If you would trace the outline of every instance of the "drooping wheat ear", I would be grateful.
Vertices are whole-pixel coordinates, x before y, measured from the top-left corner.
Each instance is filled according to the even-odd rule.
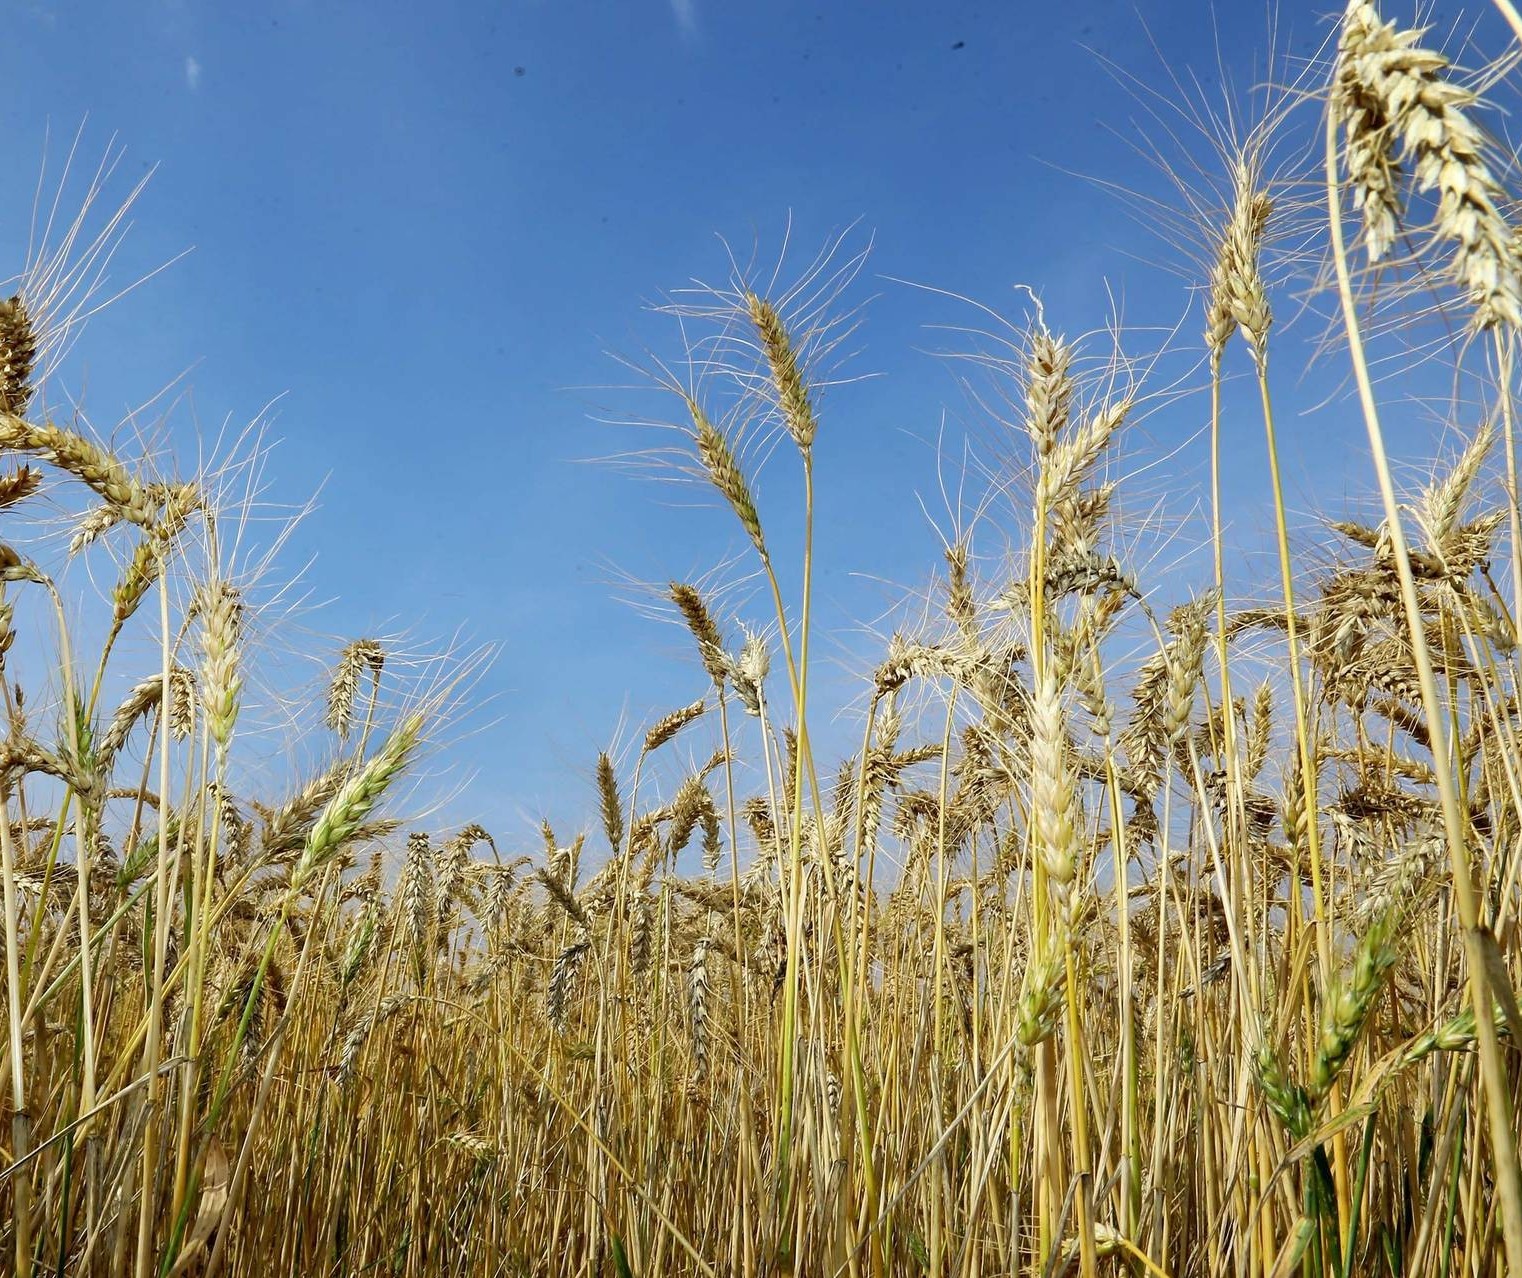
[[[193,485],[183,484],[170,487],[153,501],[163,501],[160,517],[148,527],[129,564],[113,591],[114,619],[118,627],[131,617],[152,585],[158,580],[170,547],[200,503],[199,491]],[[123,511],[124,517],[132,518],[128,512]]]
[[[708,1067],[709,1029],[709,982],[708,959],[712,936],[706,928],[695,939],[688,973],[689,983],[689,1004],[692,1021],[694,1073],[700,1076],[706,1075]]]
[[[202,695],[207,717],[207,728],[216,744],[219,760],[225,761],[238,713],[243,680],[237,671],[243,607],[240,591],[220,577],[201,589],[196,609],[201,621],[202,665]]]
[[[85,513],[77,522],[68,544],[68,552],[70,556],[76,555],[93,543],[102,535],[123,521],[123,516],[119,508],[110,504],[104,504]]]
[[[558,845],[546,819],[542,826],[546,842],[546,859],[548,871],[569,888],[574,889],[579,879],[580,858],[586,836],[584,831],[577,834],[568,845]]]
[[[358,1019],[347,1034],[340,1052],[336,1073],[339,1085],[345,1085],[352,1080],[360,1051],[371,1033],[414,999],[412,993],[394,992],[385,996],[376,1008]]]
[[[1444,855],[1443,832],[1429,828],[1415,834],[1372,874],[1363,885],[1353,912],[1354,919],[1370,930],[1392,910],[1403,908],[1438,868]]]
[[[34,564],[23,558],[11,545],[0,543],[0,580],[8,582],[31,582],[37,584],[46,584],[48,579]]]
[[[20,503],[36,493],[40,489],[42,479],[41,472],[31,466],[22,465],[15,471],[0,475],[0,509],[5,509]]]
[[[567,916],[583,928],[590,928],[591,922],[586,910],[563,878],[547,869],[541,869],[535,875],[545,887],[551,900],[565,912]]]
[[[811,449],[818,428],[807,387],[798,364],[797,353],[785,326],[773,305],[752,292],[747,292],[746,299],[751,319],[758,333],[786,428],[801,452],[806,453]]]
[[[1400,191],[1400,176],[1395,153],[1398,135],[1387,98],[1363,71],[1360,60],[1368,60],[1382,46],[1387,55],[1399,49],[1393,25],[1382,24],[1374,7],[1354,0],[1345,12],[1341,31],[1338,63],[1333,86],[1332,107],[1343,125],[1345,140],[1344,162],[1353,185],[1354,204],[1362,213],[1365,246],[1370,262],[1380,261],[1395,243],[1403,206]],[[1405,33],[1413,44],[1416,33]]]
[[[1312,1123],[1311,1102],[1305,1091],[1290,1078],[1279,1055],[1263,1037],[1254,1055],[1254,1070],[1255,1080],[1270,1108],[1280,1120],[1292,1137],[1298,1140],[1310,1132]]]
[[[299,888],[343,846],[367,817],[407,763],[419,742],[424,724],[422,713],[411,714],[392,732],[383,745],[362,768],[346,781],[328,801],[308,834],[303,852],[292,879],[293,890]]]
[[[379,641],[371,639],[359,639],[350,643],[342,650],[329,687],[326,710],[326,725],[342,740],[346,740],[353,728],[356,699],[362,674],[368,669],[373,682],[377,685],[384,669],[385,653]]]
[[[667,840],[667,856],[674,858],[687,846],[706,807],[712,807],[712,800],[701,777],[695,775],[687,778],[679,788],[673,802],[673,813]]]
[[[1255,163],[1248,155],[1235,160],[1233,179],[1233,204],[1225,232],[1221,236],[1211,277],[1206,316],[1206,342],[1212,354],[1218,358],[1235,331],[1240,327],[1261,370],[1266,358],[1266,338],[1273,319],[1259,265],[1263,240],[1273,204],[1268,195],[1261,189]]]
[[[1026,409],[1025,427],[1032,440],[1039,460],[1044,459],[1052,450],[1068,422],[1076,389],[1071,373],[1073,350],[1059,337],[1053,336],[1043,328],[1032,333],[1029,342],[1025,387]]]
[[[1435,237],[1453,244],[1451,272],[1475,308],[1474,323],[1481,329],[1500,323],[1522,327],[1522,298],[1518,254],[1512,231],[1500,209],[1507,197],[1485,161],[1485,138],[1465,111],[1477,101],[1475,94],[1443,76],[1450,63],[1443,54],[1420,46],[1421,29],[1400,30],[1394,22],[1384,22],[1372,0],[1350,0],[1342,25],[1331,106],[1344,130],[1344,159],[1364,224],[1366,249],[1371,263],[1380,260],[1394,244],[1403,207],[1399,186],[1401,164],[1411,164],[1418,190],[1439,192]]]
[[[96,747],[96,765],[103,775],[107,775],[134,727],[162,701],[162,676],[156,673],[134,685],[116,711],[106,729],[99,737]],[[175,721],[176,675],[189,680],[189,672],[176,666],[171,668],[170,689],[170,708],[166,717],[173,727]],[[185,739],[182,734],[175,732],[178,739]]]
[[[492,844],[491,835],[479,824],[471,823],[462,827],[460,831],[441,846],[435,860],[435,890],[438,902],[437,913],[442,922],[449,924],[452,910],[461,894],[470,866],[470,851],[479,843]]]
[[[651,753],[670,741],[684,728],[703,715],[706,708],[704,701],[700,699],[666,715],[657,721],[647,732],[643,747],[645,753]]]
[[[757,509],[744,476],[728,440],[708,418],[696,401],[689,398],[686,402],[693,425],[693,437],[699,461],[715,487],[731,507],[763,560],[769,558],[763,537]]]
[[[906,639],[902,634],[896,633],[890,639],[886,655],[873,674],[874,689],[879,696],[886,696],[897,691],[913,678],[949,678],[961,681],[969,680],[974,670],[965,653],[953,652],[944,647],[924,644]]]
[[[590,940],[585,932],[580,932],[560,950],[552,967],[546,997],[546,1008],[550,1023],[562,1035],[567,1028],[570,1000],[586,954],[590,946]]]
[[[253,1066],[283,1012],[291,1002],[294,961],[289,932],[283,929],[275,934],[279,939],[261,979],[257,981],[257,997],[240,1051],[243,1067],[248,1070]],[[247,982],[243,987],[239,1001],[246,1007],[249,994],[254,993],[257,965],[250,956]]]
[[[145,714],[160,702],[163,685],[162,676],[155,674],[135,684],[118,708],[106,730],[98,739],[96,750],[97,764],[103,772],[109,772],[111,765],[134,726]]]
[[[732,676],[735,690],[746,713],[754,717],[761,716],[765,680],[769,674],[771,658],[770,649],[763,636],[745,629],[740,655],[733,663]]]
[[[216,798],[218,817],[226,833],[226,861],[240,862],[246,859],[253,835],[253,824],[240,812],[231,794],[213,781],[212,788]],[[173,697],[173,678],[171,678],[171,697]],[[191,703],[188,695],[185,703]]]
[[[480,1164],[489,1164],[496,1161],[501,1152],[496,1145],[478,1132],[464,1130],[451,1133],[448,1138],[448,1142],[465,1152]]]
[[[29,453],[77,477],[105,500],[119,508],[124,518],[146,529],[154,527],[161,502],[149,488],[135,480],[120,461],[80,434],[62,429],[53,424],[37,425],[25,421],[13,411],[0,406],[0,449]]]
[[[669,587],[670,595],[697,644],[702,664],[717,688],[722,688],[729,673],[729,665],[721,632],[700,592],[689,584],[673,581]]]
[[[0,410],[17,414],[25,413],[33,394],[32,380],[36,359],[36,335],[23,298],[18,294],[0,302]]]

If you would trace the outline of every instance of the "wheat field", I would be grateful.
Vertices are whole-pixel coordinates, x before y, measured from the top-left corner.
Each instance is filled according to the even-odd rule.
[[[4,893],[5,1068],[0,1071],[0,1247],[16,1275],[934,1275],[1483,1275],[1521,1272],[1522,756],[1518,653],[1522,534],[1514,425],[1522,294],[1516,157],[1503,138],[1515,52],[1456,49],[1366,0],[1350,0],[1320,54],[1252,116],[1206,113],[1214,180],[1179,180],[1201,270],[1179,290],[1188,317],[1168,342],[1190,371],[1159,388],[1121,330],[1082,316],[991,322],[968,361],[999,440],[998,502],[948,542],[918,611],[851,680],[843,705],[823,704],[814,607],[815,445],[862,262],[827,252],[786,288],[748,274],[670,305],[682,342],[647,366],[665,434],[646,458],[732,514],[755,588],[742,608],[704,583],[669,582],[663,606],[688,634],[693,698],[589,762],[582,827],[535,834],[422,823],[408,779],[468,696],[477,657],[450,653],[418,675],[373,637],[342,646],[298,748],[246,729],[257,649],[273,628],[249,587],[238,484],[105,443],[64,407],[54,375],[86,312],[81,291],[121,225],[71,233],[19,273],[0,310],[0,698],[0,856]],[[1167,569],[1127,511],[1132,433],[1159,402],[1186,399],[1207,426],[1191,447],[1210,467],[1192,568]],[[1275,428],[1304,412],[1308,369],[1332,370],[1336,419],[1368,454],[1365,507],[1292,518]],[[1270,459],[1260,496],[1274,517],[1269,580],[1245,580],[1222,507],[1221,458],[1249,440]],[[1387,456],[1384,430],[1436,382],[1453,388],[1423,456]],[[824,759],[813,744],[845,722],[858,744]],[[1522,17],[1496,0],[1485,19],[1522,40]],[[758,500],[761,460],[793,485]]]

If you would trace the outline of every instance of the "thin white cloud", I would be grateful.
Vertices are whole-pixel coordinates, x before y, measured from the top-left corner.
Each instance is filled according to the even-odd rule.
[[[193,92],[199,89],[202,73],[202,66],[194,56],[187,56],[184,63],[184,74],[187,88]]]
[[[689,40],[695,37],[697,33],[697,23],[695,5],[695,0],[670,0],[672,11],[682,36]]]

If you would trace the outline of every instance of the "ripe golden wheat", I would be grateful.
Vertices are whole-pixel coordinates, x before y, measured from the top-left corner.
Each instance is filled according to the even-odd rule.
[[[1265,130],[1227,148],[1207,248],[1196,384],[1210,408],[1212,583],[1192,595],[1149,573],[1125,518],[1124,458],[1152,390],[1110,339],[1070,338],[1038,318],[1003,337],[996,431],[1020,462],[994,478],[1019,526],[981,519],[947,546],[934,609],[892,636],[849,693],[861,744],[825,773],[810,729],[831,713],[811,683],[813,513],[835,337],[823,301],[855,272],[817,261],[801,285],[772,299],[741,277],[683,315],[695,380],[666,387],[689,466],[734,517],[763,584],[759,614],[678,580],[665,593],[692,641],[693,699],[596,758],[582,832],[428,831],[396,814],[403,780],[437,730],[457,683],[412,688],[381,640],[339,646],[301,758],[326,760],[276,793],[250,791],[260,739],[247,730],[264,617],[225,551],[214,475],[172,481],[50,412],[61,268],[48,262],[0,304],[0,446],[16,456],[0,483],[0,863],[4,889],[6,1064],[0,1075],[0,1244],[15,1273],[636,1275],[1483,1274],[1522,1272],[1522,1175],[1517,1156],[1522,794],[1517,620],[1522,593],[1512,396],[1522,304],[1510,155],[1487,128],[1493,109],[1422,33],[1352,0],[1305,109],[1324,112],[1325,153],[1308,172],[1279,172]],[[1317,358],[1348,361],[1372,455],[1383,514],[1289,528],[1274,415],[1298,385],[1275,294],[1302,285],[1331,297],[1336,330]],[[1372,382],[1366,346],[1400,341],[1397,307],[1448,334],[1442,354],[1484,391],[1484,411],[1447,424],[1464,442],[1422,482],[1396,490],[1381,430],[1403,387]],[[1270,593],[1235,578],[1221,512],[1219,457],[1263,432],[1279,572]],[[783,563],[766,536],[790,514],[758,499],[758,436],[802,476],[802,561]],[[1228,385],[1239,371],[1252,390],[1251,436]],[[100,618],[80,584],[107,574]]]

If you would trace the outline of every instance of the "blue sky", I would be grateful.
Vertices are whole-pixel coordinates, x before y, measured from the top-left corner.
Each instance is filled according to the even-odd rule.
[[[119,186],[157,164],[114,275],[121,284],[192,248],[190,255],[93,321],[66,378],[104,424],[184,372],[191,391],[168,428],[177,453],[190,459],[202,434],[272,408],[271,501],[321,500],[289,545],[314,598],[335,600],[309,625],[332,637],[405,629],[421,643],[462,633],[501,649],[477,690],[489,706],[440,765],[468,757],[478,774],[456,808],[517,840],[543,812],[568,822],[590,809],[589,766],[626,714],[632,724],[699,694],[705,684],[680,635],[620,603],[616,577],[693,576],[742,545],[726,514],[673,502],[673,491],[585,461],[632,443],[595,419],[641,408],[609,351],[676,353],[673,333],[641,310],[664,290],[726,274],[721,237],[768,260],[789,224],[800,258],[852,222],[876,244],[853,296],[872,296],[853,369],[883,375],[830,395],[819,442],[821,652],[831,660],[886,603],[938,567],[936,451],[939,434],[954,457],[965,407],[924,322],[972,316],[883,277],[917,280],[1019,313],[1018,282],[1039,288],[1052,326],[1073,333],[1105,323],[1115,295],[1136,324],[1175,323],[1189,302],[1149,261],[1168,253],[1081,173],[1151,190],[1160,179],[1132,147],[1137,100],[1102,67],[1105,57],[1154,85],[1162,78],[1156,45],[1212,92],[1220,47],[1232,78],[1251,84],[1269,21],[1264,7],[1198,0],[1128,3],[719,3],[709,0],[407,5],[391,3],[31,3],[12,16],[0,62],[8,99],[0,155],[14,186],[29,187],[46,146],[55,163],[83,119],[83,156],[100,155],[114,133],[124,150]],[[1256,422],[1230,473],[1235,510],[1249,529],[1265,528]],[[1354,446],[1288,429],[1292,486]],[[1320,5],[1282,5],[1280,46],[1308,56],[1324,34]],[[1199,447],[1148,481],[1187,500],[1205,475]],[[1198,403],[1152,426],[1160,456],[1201,425]],[[5,274],[25,241],[25,211],[13,200],[0,225]],[[329,639],[297,637],[318,656]]]

